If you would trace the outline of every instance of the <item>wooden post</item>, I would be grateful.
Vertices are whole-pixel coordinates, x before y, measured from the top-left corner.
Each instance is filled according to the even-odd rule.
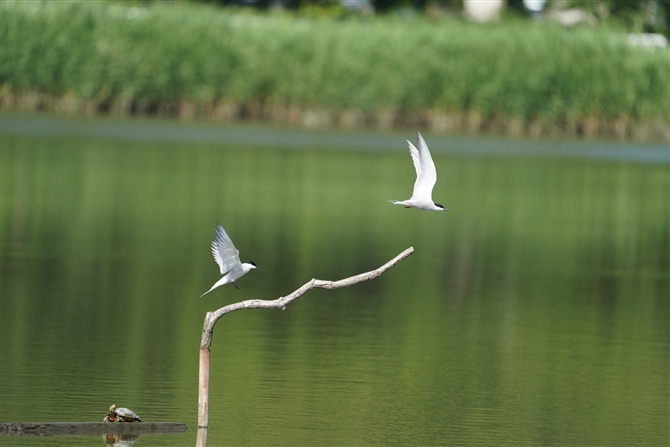
[[[272,301],[264,300],[249,300],[225,306],[213,312],[208,312],[205,317],[203,328],[200,348],[199,373],[198,431],[197,446],[202,447],[206,445],[208,422],[209,396],[210,354],[214,325],[225,314],[244,309],[265,308],[285,309],[288,304],[314,288],[336,289],[379,277],[387,270],[393,267],[413,253],[414,249],[410,247],[382,266],[375,270],[337,281],[330,281],[313,279],[289,295]]]
[[[198,429],[204,428],[208,428],[208,417],[209,395],[210,358],[210,351],[209,347],[206,348],[200,347],[199,374],[199,389],[198,412]]]

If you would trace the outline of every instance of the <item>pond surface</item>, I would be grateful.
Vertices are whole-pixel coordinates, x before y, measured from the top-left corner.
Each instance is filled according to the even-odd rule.
[[[391,205],[387,200],[409,198],[415,177],[404,139],[416,139],[411,132],[312,132],[251,126],[220,127],[164,122],[14,116],[2,116],[2,257],[0,421],[99,421],[112,403],[131,408],[146,420],[186,422],[192,429],[181,435],[142,435],[134,445],[178,446],[195,444],[198,391],[198,349],[205,312],[250,298],[272,299],[288,294],[313,277],[336,280],[376,268],[412,245],[416,253],[378,279],[335,291],[313,290],[284,310],[249,310],[226,315],[216,326],[211,356],[210,445],[538,445],[667,446],[669,426],[669,182],[667,147],[597,142],[537,142],[537,151],[532,141],[450,138],[425,135],[439,172],[433,198],[452,210],[448,213],[427,213]],[[245,261],[253,260],[262,268],[238,280],[239,290],[227,285],[199,299],[220,277],[209,247],[217,221],[227,229]],[[3,438],[2,446],[106,445],[102,437]]]

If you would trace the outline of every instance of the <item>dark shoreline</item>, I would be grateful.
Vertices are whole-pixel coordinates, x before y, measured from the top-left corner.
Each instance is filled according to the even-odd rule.
[[[141,107],[134,101],[126,101],[122,98],[107,99],[103,101],[83,100],[66,95],[60,96],[35,92],[23,93],[8,92],[0,86],[0,105],[3,112],[45,112],[65,116],[75,115],[129,117],[135,116],[177,118],[187,121],[195,120],[220,123],[253,122],[289,125],[306,128],[377,129],[410,128],[448,135],[456,134],[525,137],[573,138],[594,139],[600,138],[641,142],[670,142],[670,124],[659,119],[651,122],[639,122],[623,118],[614,120],[591,117],[571,124],[560,122],[552,123],[541,120],[525,120],[501,117],[483,117],[477,113],[463,114],[451,114],[436,110],[402,111],[387,109],[367,113],[357,109],[343,110],[315,109],[269,104],[237,104],[231,103],[199,104],[187,99],[178,102],[170,101],[158,102]]]

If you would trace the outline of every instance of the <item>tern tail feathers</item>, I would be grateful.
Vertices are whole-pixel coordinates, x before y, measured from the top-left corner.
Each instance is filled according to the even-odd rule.
[[[231,282],[229,276],[225,276],[222,278],[213,285],[208,291],[204,293],[201,297],[207,294],[215,289],[228,283]]]
[[[201,298],[212,291],[213,290],[215,289],[213,288],[209,290],[201,295],[200,296]]]
[[[409,201],[398,201],[390,199],[389,198],[389,202],[393,203],[392,204],[408,206],[409,205],[411,205],[412,204],[407,202]]]

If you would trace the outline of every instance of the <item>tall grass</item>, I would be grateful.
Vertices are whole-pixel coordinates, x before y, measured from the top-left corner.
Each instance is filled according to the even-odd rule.
[[[43,107],[66,111],[70,109],[124,113],[157,113],[230,119],[252,117],[317,124],[427,125],[436,130],[487,130],[520,133],[566,132],[572,134],[666,137],[670,116],[668,98],[670,87],[670,58],[667,50],[645,50],[628,46],[621,35],[597,29],[567,29],[524,22],[482,26],[450,20],[379,18],[370,20],[305,19],[284,15],[254,15],[196,5],[156,4],[147,9],[96,3],[37,3],[3,2],[1,25],[2,48],[0,77],[4,107]]]

